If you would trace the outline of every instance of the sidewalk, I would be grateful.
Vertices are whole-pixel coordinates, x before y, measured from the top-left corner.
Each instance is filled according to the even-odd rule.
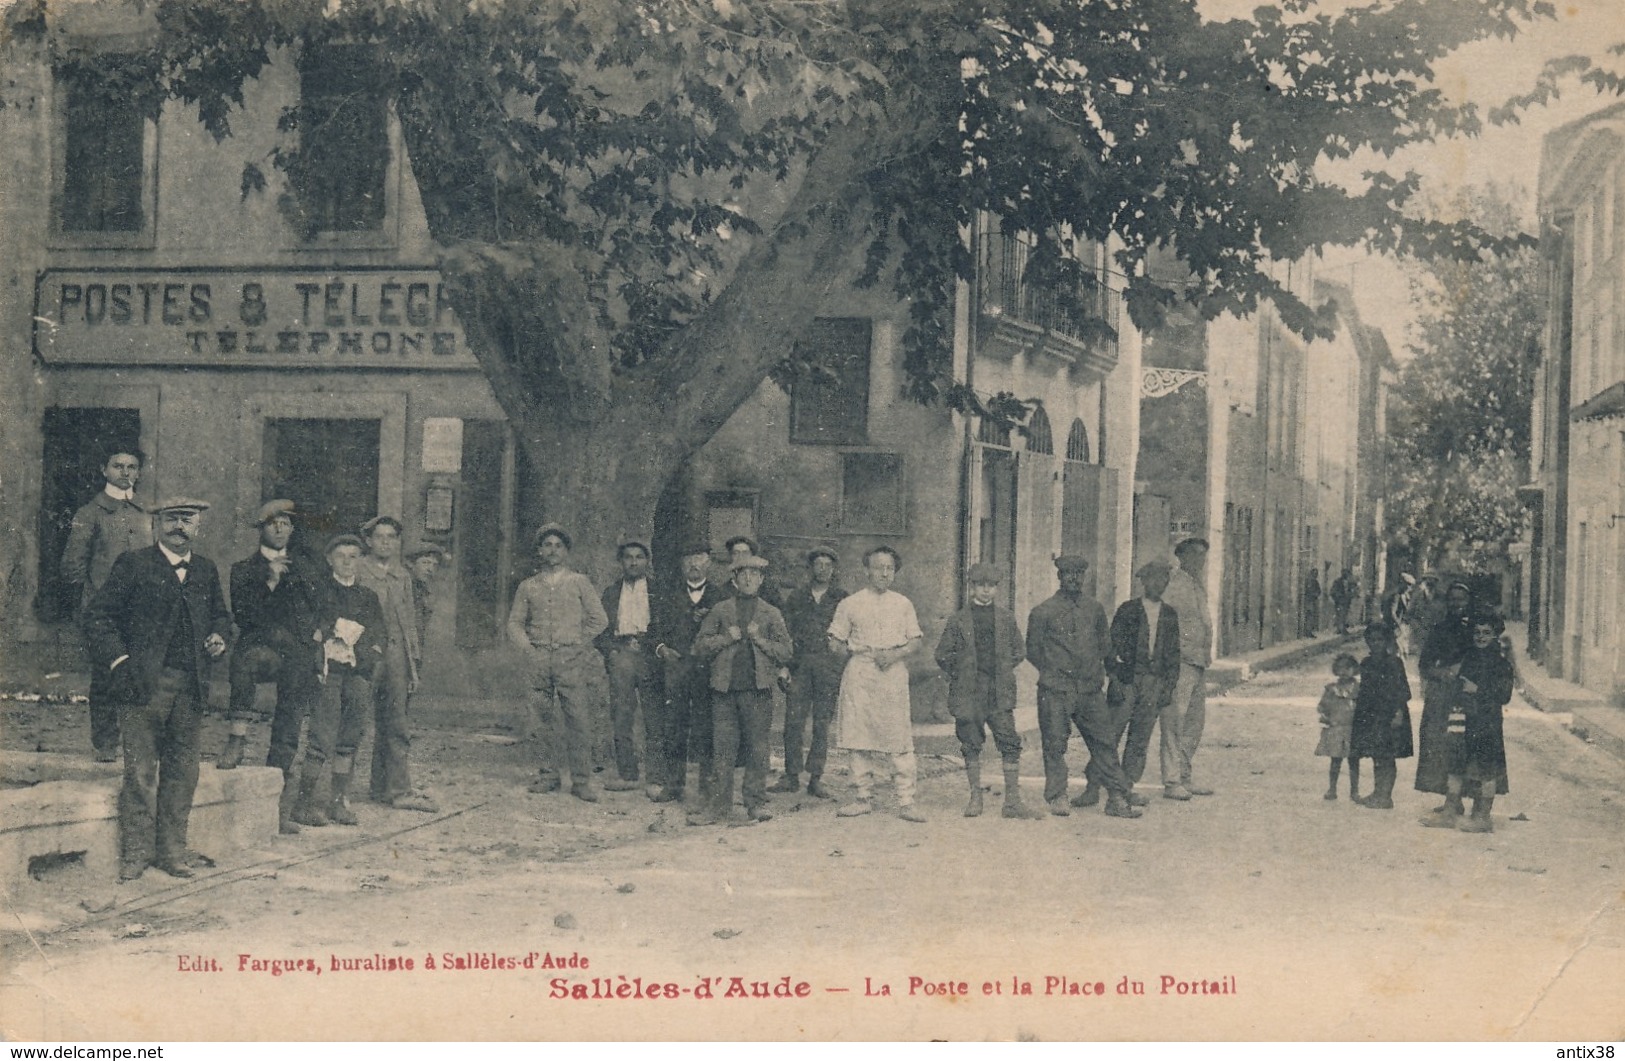
[[[1607,751],[1616,758],[1625,759],[1625,708],[1612,703],[1593,690],[1549,675],[1544,667],[1526,657],[1527,636],[1525,624],[1521,622],[1507,622],[1507,633],[1512,640],[1519,691],[1531,706],[1545,713],[1569,716],[1568,727],[1579,738]]]

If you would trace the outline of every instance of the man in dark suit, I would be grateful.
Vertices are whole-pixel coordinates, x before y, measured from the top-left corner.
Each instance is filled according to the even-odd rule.
[[[150,864],[180,879],[194,875],[186,845],[188,821],[199,771],[199,729],[207,688],[209,660],[224,654],[231,624],[214,562],[191,551],[208,503],[183,497],[166,500],[152,508],[158,544],[120,555],[104,585],[91,600],[87,623],[93,665],[107,671],[109,695],[119,706],[124,758],[124,782],[119,798],[120,881],[136,880]]]
[[[316,678],[320,649],[313,636],[318,628],[315,581],[308,557],[288,548],[294,532],[294,503],[283,498],[265,503],[256,515],[260,544],[252,556],[232,564],[229,581],[231,606],[238,632],[230,665],[229,733],[226,745],[215,765],[219,769],[235,769],[243,759],[258,683],[274,682],[277,696],[267,764],[283,771],[288,780],[299,743],[300,726],[316,694]]]
[[[828,630],[838,604],[848,595],[834,583],[838,557],[834,550],[820,545],[807,553],[809,584],[790,593],[782,608],[794,645],[784,733],[784,776],[770,788],[770,792],[793,793],[799,790],[803,763],[809,775],[806,791],[815,798],[834,799],[821,780],[827,761],[829,736],[846,659],[830,651]],[[811,741],[802,760],[809,719],[811,723]]]
[[[663,662],[666,694],[662,724],[662,758],[657,775],[651,766],[651,779],[658,779],[662,787],[649,798],[658,803],[682,800],[686,781],[686,764],[691,756],[699,763],[702,806],[710,794],[712,746],[712,723],[708,661],[692,657],[692,646],[701,624],[712,608],[730,595],[709,581],[711,558],[708,545],[694,544],[686,548],[680,560],[682,583],[660,592],[651,607],[656,656]]]
[[[1143,565],[1138,573],[1143,593],[1119,606],[1111,624],[1112,658],[1108,668],[1110,676],[1107,699],[1121,751],[1121,762],[1131,784],[1137,783],[1144,772],[1152,732],[1162,708],[1171,702],[1179,674],[1180,640],[1178,619],[1173,607],[1161,601],[1171,576],[1171,565],[1156,559]],[[1128,800],[1135,805],[1145,805],[1146,797],[1131,791]]]
[[[630,791],[638,786],[639,766],[635,726],[640,707],[643,719],[645,754],[653,774],[659,754],[660,737],[655,724],[661,698],[661,674],[651,637],[652,599],[649,582],[650,553],[646,544],[635,540],[619,544],[617,554],[624,575],[605,589],[601,599],[609,624],[594,642],[604,656],[610,692],[609,712],[617,777],[603,784],[607,791]]]

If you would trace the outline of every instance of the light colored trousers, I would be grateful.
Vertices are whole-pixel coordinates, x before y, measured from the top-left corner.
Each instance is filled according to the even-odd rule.
[[[860,800],[869,801],[872,797],[876,777],[887,773],[892,774],[899,806],[910,806],[914,800],[916,776],[916,757],[912,750],[894,753],[854,749],[850,752],[852,774]]]
[[[1199,746],[1205,723],[1205,668],[1182,663],[1172,699],[1161,711],[1159,716],[1161,773],[1164,785],[1190,782],[1192,760]]]

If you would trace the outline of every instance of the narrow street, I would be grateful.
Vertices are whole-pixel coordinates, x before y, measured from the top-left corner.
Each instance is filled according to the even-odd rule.
[[[151,871],[102,915],[73,909],[98,883],[66,880],[47,908],[7,913],[2,1005],[8,1038],[717,1038],[1458,1039],[1609,1040],[1625,1036],[1624,768],[1515,698],[1506,721],[1512,793],[1496,802],[1492,836],[1421,829],[1415,820],[1437,800],[1410,790],[1411,763],[1402,763],[1395,811],[1375,811],[1324,799],[1326,760],[1313,757],[1316,699],[1328,668],[1325,656],[1297,669],[1264,675],[1211,701],[1198,774],[1218,795],[1181,804],[1154,797],[1138,822],[1087,812],[1032,822],[960,815],[966,793],[956,760],[922,756],[923,826],[885,815],[837,820],[833,802],[776,796],[774,820],[751,828],[691,828],[638,793],[608,794],[600,805],[523,793],[524,751],[463,727],[420,732],[444,813],[434,819],[361,805],[362,828],[311,830],[182,883]],[[1035,733],[1025,735],[1024,790],[1035,800],[1042,778]],[[726,998],[732,977],[769,998]],[[277,965],[310,958],[320,975]],[[414,968],[378,971],[393,958]]]

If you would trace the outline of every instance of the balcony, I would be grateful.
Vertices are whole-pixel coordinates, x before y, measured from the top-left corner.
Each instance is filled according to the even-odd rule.
[[[1054,288],[1026,281],[1029,245],[1018,238],[991,232],[983,235],[979,265],[979,321],[982,352],[1011,359],[1020,354],[1052,358],[1090,375],[1102,376],[1110,372],[1118,362],[1117,340],[1104,332],[1107,327],[1115,334],[1121,323],[1121,301],[1119,295],[1105,286],[1081,289],[1076,299],[1061,299]],[[1095,308],[1093,321],[1075,311],[1079,304]]]

